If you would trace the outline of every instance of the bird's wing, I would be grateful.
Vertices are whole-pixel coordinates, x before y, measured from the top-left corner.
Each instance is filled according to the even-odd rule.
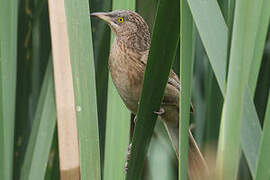
[[[167,86],[166,87],[162,104],[167,105],[173,105],[179,107],[179,99],[180,83],[178,78],[176,74],[171,70],[168,80]]]
[[[179,93],[181,89],[180,82],[178,76],[173,72],[175,71],[171,70],[168,80],[167,86],[166,87],[162,104],[165,105],[175,106],[179,107]],[[147,61],[148,53],[149,52],[148,50],[143,53],[142,58],[140,58],[141,62],[146,65]],[[191,104],[191,110],[193,113],[193,108]]]
[[[179,92],[181,91],[181,87],[179,79],[177,75],[171,70],[169,77],[167,86],[166,87],[163,102],[163,104],[174,105],[178,107],[179,107]],[[190,105],[190,112],[194,112],[194,109],[192,103]]]
[[[175,72],[171,70],[168,81],[168,84],[170,84],[175,87],[179,92],[181,88],[180,86],[180,82],[178,76],[174,73]]]

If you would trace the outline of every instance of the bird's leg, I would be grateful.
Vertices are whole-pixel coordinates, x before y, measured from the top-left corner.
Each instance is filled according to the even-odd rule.
[[[134,128],[136,121],[137,117],[136,114],[134,114],[132,113],[130,121],[131,121],[130,132],[130,141],[131,141],[133,136]],[[126,173],[128,169],[128,162],[130,158],[131,150],[132,143],[130,143],[128,147],[127,152],[125,164],[124,171]]]
[[[155,114],[160,115],[164,114],[165,112],[164,108],[160,108],[159,110],[154,112]]]
[[[131,142],[128,147],[126,158],[125,167],[124,168],[124,172],[127,173],[128,167],[128,162],[130,158],[132,144]]]
[[[124,170],[125,173],[127,173],[128,167],[128,162],[130,158],[131,151],[132,143],[130,143],[127,150],[126,160]],[[159,110],[154,112],[155,114],[160,115],[164,114],[165,111],[164,108],[160,108]],[[134,125],[136,122],[137,116],[135,115],[134,120],[133,118]]]

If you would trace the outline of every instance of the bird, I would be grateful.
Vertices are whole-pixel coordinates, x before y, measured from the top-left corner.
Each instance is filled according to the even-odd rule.
[[[143,18],[136,12],[128,10],[117,10],[109,12],[97,12],[91,13],[91,16],[95,16],[103,20],[107,23],[114,34],[114,39],[111,47],[108,64],[111,75],[112,81],[125,105],[133,114],[137,114],[138,105],[142,88],[144,72],[146,67],[150,46],[150,32],[147,24]],[[179,160],[179,136],[179,95],[181,88],[179,78],[173,70],[171,70],[168,79],[160,109],[157,113],[163,121],[171,141],[177,157]],[[188,177],[192,180],[196,180],[207,170],[207,166],[203,157],[190,131],[189,134],[189,160]]]

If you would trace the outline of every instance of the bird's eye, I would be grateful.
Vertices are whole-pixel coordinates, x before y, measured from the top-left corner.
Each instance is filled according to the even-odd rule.
[[[118,20],[119,24],[120,23],[124,22],[124,18],[123,17],[119,17]]]

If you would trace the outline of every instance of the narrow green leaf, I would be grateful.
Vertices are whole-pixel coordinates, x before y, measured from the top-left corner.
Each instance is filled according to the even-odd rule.
[[[175,156],[175,152],[172,148],[170,152],[168,149],[171,145],[170,146],[170,141],[165,128],[164,127],[163,123],[159,121],[159,123],[157,120],[156,126],[158,126],[158,122],[160,126],[163,126],[164,134],[167,135],[166,139],[163,137],[157,136],[153,136],[151,140],[151,142],[149,146],[149,154],[147,163],[147,175],[143,177],[145,178],[143,179],[150,180],[172,180],[176,179],[175,166],[174,161],[172,161]],[[163,138],[165,139],[160,139]]]
[[[235,0],[220,0],[221,8],[221,9],[223,13],[224,18],[228,28],[228,32],[227,39],[228,37],[227,46],[227,57],[226,62],[227,60],[226,67],[226,71],[228,74],[229,57],[228,55],[230,54],[230,48],[232,36],[232,30],[234,18],[235,2]]]
[[[107,66],[110,48],[110,30],[109,26],[98,18],[92,18],[91,21],[92,29],[91,27],[92,33],[93,45],[94,51],[95,69],[96,87],[97,101],[99,128],[99,134],[100,156],[100,161],[102,173],[103,174],[104,167],[105,145],[106,124],[107,108],[107,103],[108,81],[108,66]],[[112,0],[89,0],[90,6],[90,12],[109,11],[112,9]]]
[[[247,160],[249,168],[251,172],[252,177],[254,177],[255,176],[256,164],[258,156],[259,147],[259,143],[261,138],[261,128],[260,124],[258,120],[259,119],[256,113],[255,105],[254,104],[252,100],[251,102],[251,96],[249,91],[248,90],[247,85],[246,88],[244,96],[244,107],[242,120],[241,141],[242,148]]]
[[[48,5],[46,0],[40,0],[42,1],[34,0],[37,2],[33,2],[33,11],[34,15],[32,29],[31,28],[32,36],[32,49],[31,61],[32,63],[30,64],[31,68],[31,75],[30,79],[31,83],[31,87],[30,91],[31,95],[30,105],[31,109],[31,116],[33,117],[30,122],[33,121],[38,101],[42,83],[43,77],[44,79],[44,74],[46,70],[46,66],[51,53],[51,40],[49,30],[49,25],[48,10],[47,5]]]
[[[231,30],[232,29],[233,21],[234,12],[235,0],[229,0],[223,1],[225,0],[220,0],[221,8],[221,9],[223,13],[224,18],[228,27],[230,27],[227,29]]]
[[[228,29],[226,25],[216,0],[199,1],[195,0],[187,0],[193,17],[199,33],[212,66],[213,70],[216,74],[218,82],[223,95],[225,92],[226,71],[227,47],[227,43],[228,39],[227,35],[228,33]]]
[[[259,119],[256,113],[253,113],[257,111],[254,106],[253,101],[248,101],[248,98],[253,99],[255,92],[256,84],[262,58],[264,44],[267,30],[269,22],[270,10],[269,12],[270,5],[270,1],[260,0],[255,2],[253,1],[250,9],[246,9],[246,11],[249,11],[248,25],[248,29],[246,31],[244,47],[246,51],[244,55],[245,63],[249,72],[249,76],[245,77],[245,82],[248,82],[248,87],[247,85],[245,90],[244,105],[244,110],[242,119],[243,119],[241,140],[242,144],[243,151],[246,156],[247,161],[251,172],[252,177],[255,178],[256,163],[258,158],[259,145],[261,134],[261,128],[259,123]],[[248,112],[251,110],[252,113]]]
[[[141,0],[136,0],[136,10],[144,19],[147,22],[150,32],[152,32],[153,27],[156,13],[157,9],[158,1],[156,0],[147,0],[149,1]]]
[[[129,139],[130,121],[130,117],[128,109],[126,108],[115,87],[112,81],[111,76],[109,76],[108,93],[107,119],[106,130],[105,158],[104,173],[104,180],[120,180],[125,178],[125,174],[124,170],[125,166],[126,156],[128,148]],[[128,1],[124,0],[113,0],[113,10],[124,9],[135,10],[135,0]]]
[[[259,72],[263,51],[264,44],[266,36],[266,34],[269,22],[270,12],[270,1],[260,0],[255,1],[257,2],[253,1],[251,5],[252,8],[244,10],[249,13],[247,13],[248,17],[249,17],[247,21],[248,25],[248,29],[245,32],[245,44],[243,44],[244,48],[249,50],[244,54],[245,63],[247,67],[249,75],[250,76],[246,78],[248,79],[252,76],[257,76]],[[248,84],[251,90],[252,96],[253,98],[256,86],[256,79],[252,81],[252,84],[248,81]],[[262,14],[262,11],[264,7],[265,13],[266,14]],[[251,73],[253,69],[253,74],[249,73],[251,70]],[[268,6],[267,8],[267,4],[268,2]],[[263,39],[259,39],[259,37],[261,38]],[[258,29],[261,28],[263,29]]]
[[[194,137],[199,147],[203,143],[204,139],[203,135],[206,131],[210,131],[214,129],[208,130],[207,127],[208,121],[210,121],[210,118],[206,117],[207,109],[207,103],[210,103],[210,98],[208,94],[209,90],[211,86],[208,84],[211,84],[211,78],[209,75],[211,71],[211,66],[208,59],[198,33],[197,32],[194,36],[196,37],[195,45],[194,64],[194,72],[192,82],[192,97],[193,95],[192,103],[194,107],[195,110],[191,117],[194,122],[196,125],[196,127],[193,132],[194,132]],[[217,84],[217,88],[219,92],[219,88]],[[215,99],[215,107],[217,101]],[[213,72],[212,71],[212,76],[214,76]],[[203,80],[207,78],[207,81]],[[216,115],[215,117],[215,122],[216,120]]]
[[[180,151],[179,154],[181,154],[181,158],[179,158],[179,180],[187,180],[188,164],[188,158],[189,140],[188,135],[190,115],[191,88],[191,79],[193,70],[192,69],[193,65],[192,64],[194,51],[192,33],[193,35],[193,22],[192,18],[191,13],[186,0],[181,0],[180,5],[180,36],[180,76],[181,87],[180,100],[180,111],[179,116],[180,114],[179,141],[179,147]]]
[[[262,136],[260,144],[260,147],[258,161],[257,165],[256,172],[255,180],[269,180],[270,174],[270,168],[269,164],[270,158],[269,154],[270,148],[270,140],[269,142],[270,136],[270,93],[268,93],[268,102],[265,116],[263,129]]]
[[[112,83],[111,77],[109,78],[108,107],[106,129],[105,157],[104,176],[104,180],[120,180],[125,178],[124,168],[125,166],[126,157],[129,140],[129,131],[130,117],[127,109],[123,103],[116,89]]]
[[[57,134],[58,136],[57,128],[55,128],[53,140],[51,149],[48,162],[46,173],[45,180],[58,180],[60,179],[60,175],[59,158],[58,143],[58,139]]]
[[[96,93],[95,79],[94,62],[92,41],[89,17],[89,5],[88,0],[75,1],[71,0],[65,0],[65,10],[67,17],[68,32],[70,49],[70,58],[72,67],[75,98],[78,129],[79,146],[80,154],[80,171],[82,180],[95,179],[100,179],[100,156],[99,147],[98,124],[97,112]]]
[[[129,1],[119,0],[114,0],[113,3],[112,8],[113,6],[113,10],[126,9],[131,10],[135,10],[135,3],[137,3],[133,0]]]
[[[14,130],[15,101],[16,93],[16,73],[17,51],[17,31],[18,9],[18,1],[14,0],[7,1],[1,0],[0,3],[0,22],[2,22],[0,29],[0,142],[1,146],[0,151],[0,179],[10,180],[12,179],[13,167],[12,169],[13,164]]]
[[[249,50],[245,54],[246,65],[250,66],[246,69],[250,69],[249,76],[250,77],[246,77],[248,82],[248,86],[246,87],[245,98],[246,107],[244,110],[243,118],[246,122],[243,127],[246,131],[246,140],[243,139],[242,143],[243,149],[245,153],[251,149],[253,149],[253,152],[258,152],[258,145],[261,134],[261,129],[259,124],[259,120],[257,116],[254,112],[256,112],[255,108],[252,101],[248,102],[247,98],[251,99],[254,97],[258,73],[259,73],[262,56],[263,52],[264,40],[266,37],[267,28],[268,28],[270,12],[266,10],[270,8],[270,1],[260,0],[252,3],[252,7],[249,11],[250,18],[248,18],[248,29],[246,32],[246,38],[245,48]],[[247,159],[251,168],[253,178],[255,174],[255,166],[257,155],[256,158],[248,155]],[[248,140],[252,140],[252,142],[258,144],[250,147],[246,146]],[[247,116],[249,109],[253,109],[251,115]],[[251,128],[251,125],[255,125],[256,124],[256,128]],[[247,133],[249,132],[253,132],[255,134]],[[250,118],[252,115],[254,118]],[[250,125],[250,127],[247,126],[247,124]]]
[[[208,75],[207,80],[208,81],[206,93],[206,100],[205,100],[207,104],[206,117],[207,125],[206,123],[205,138],[206,143],[213,145],[216,144],[218,138],[219,132],[219,126],[220,122],[223,103],[223,97],[220,90],[219,89],[216,79],[212,70],[211,70]]]
[[[243,108],[243,102],[244,98],[245,86],[249,69],[249,62],[245,63],[245,54],[248,50],[245,45],[248,41],[246,37],[248,33],[246,30],[249,24],[247,19],[249,18],[247,13],[251,6],[251,1],[246,2],[241,0],[236,2],[235,17],[232,38],[230,61],[228,77],[228,81],[226,95],[224,102],[222,118],[222,126],[219,139],[221,140],[218,147],[218,152],[217,169],[218,179],[236,179],[237,177],[239,158],[240,139],[241,129],[241,123]]]
[[[254,103],[256,106],[256,108],[260,122],[263,122],[264,116],[266,109],[267,102],[268,92],[270,85],[270,59],[270,35],[270,29],[269,27],[268,32],[267,39],[264,51],[263,58],[261,65],[259,74],[258,79],[257,87],[256,88],[256,92],[254,96]]]
[[[54,133],[56,125],[56,109],[54,93],[54,87],[52,65],[52,59],[50,58],[47,68],[42,87],[34,120],[29,141],[24,159],[24,162],[22,167],[20,179],[22,180],[35,179],[44,179],[50,151]]]
[[[255,20],[254,18],[254,25],[257,29],[252,33],[256,33],[256,39],[254,43],[254,47],[251,67],[249,78],[249,85],[252,97],[254,97],[255,92],[256,88],[256,85],[259,73],[262,58],[263,54],[266,36],[269,23],[270,15],[270,1],[268,0],[262,0],[254,2],[254,11],[256,18]]]
[[[32,25],[32,13],[33,1],[21,0],[19,4],[18,13],[18,30],[17,51],[18,55],[17,62],[17,73],[16,96],[16,106],[15,117],[14,150],[14,154],[16,154],[13,161],[14,165],[13,167],[15,170],[13,173],[13,179],[19,179],[20,175],[20,171],[22,166],[25,153],[29,137],[33,119],[34,119],[34,111],[32,111],[31,100],[31,77],[33,76],[31,67],[32,63],[32,44],[33,42],[31,37]]]
[[[257,154],[253,154],[257,152],[258,146],[253,146],[249,147],[247,142],[259,142],[256,140],[260,139],[261,130],[258,117],[252,99],[253,95],[250,95],[248,88],[254,89],[256,85],[256,82],[250,82],[249,85],[253,87],[247,87],[244,94],[245,100],[244,112],[248,111],[252,115],[247,117],[244,113],[243,120],[243,125],[241,135],[241,139],[242,147],[250,167],[255,167]],[[201,31],[200,35],[202,39],[205,38],[201,34],[206,33],[209,35],[205,37],[212,36],[213,32],[205,30],[203,27],[205,25],[199,25],[199,19],[208,19],[209,17],[216,18],[216,15],[210,13],[212,12],[206,5],[202,5],[193,0],[189,0],[190,4],[191,12],[194,13],[193,17],[196,24],[199,32]],[[258,63],[258,58],[255,63],[252,59],[253,64],[251,66],[251,74],[258,73]],[[226,77],[221,77],[222,73],[218,73],[214,69],[215,76],[220,83],[221,79],[226,79]],[[218,44],[222,43],[221,41],[215,41],[216,37],[212,43],[214,43],[213,47],[218,47]],[[213,61],[217,60],[211,58],[208,53],[209,60],[212,65],[212,68],[215,69]],[[219,83],[220,88],[224,97],[225,94],[225,89],[222,90],[222,88]],[[205,4],[212,2],[213,4],[213,0],[208,1],[202,3]],[[254,176],[255,169],[250,169]],[[233,1],[229,3],[231,8],[233,7],[232,5]],[[214,23],[208,25],[216,27]],[[205,48],[207,52],[210,49]],[[225,45],[227,40],[223,42]],[[222,68],[226,69],[226,65]],[[256,54],[259,51],[255,50]],[[252,76],[253,79],[256,75]],[[214,6],[209,6],[210,8]],[[224,58],[224,63],[226,60]],[[253,119],[249,117],[254,117]],[[221,130],[223,128],[221,125]],[[256,41],[258,41],[258,37]],[[217,6],[214,7],[218,8]],[[258,2],[253,2],[256,3]],[[226,23],[221,23],[224,24]]]
[[[250,5],[251,9],[245,9],[245,11],[249,17],[246,21],[248,27],[244,34],[244,38],[245,42],[241,44],[243,44],[245,51],[244,55],[245,63],[247,71],[250,71],[249,76],[245,77],[244,81],[249,83],[247,84],[250,86],[246,86],[245,90],[244,99],[243,123],[241,139],[243,151],[245,153],[248,164],[253,178],[255,177],[255,173],[256,163],[258,155],[258,151],[259,143],[261,135],[261,130],[255,108],[251,100],[254,95],[255,90],[256,86],[256,77],[260,69],[261,57],[258,57],[258,55],[263,53],[263,48],[257,49],[265,44],[263,39],[258,43],[259,38],[265,39],[267,28],[269,22],[265,22],[268,17],[269,21],[269,12],[261,15],[261,10],[267,3],[261,0],[254,2]],[[248,81],[251,77],[255,77],[255,81]],[[257,56],[255,60],[254,58],[255,54]],[[252,110],[251,113],[248,111]],[[251,92],[248,90],[251,89]],[[263,19],[263,21],[260,20]]]
[[[151,41],[151,46],[145,73],[142,91],[139,106],[133,139],[131,152],[128,170],[126,180],[136,180],[140,179],[143,167],[144,160],[154,128],[157,116],[154,112],[159,110],[166,84],[167,84],[168,76],[176,53],[180,31],[180,4],[179,0],[175,0],[171,1],[161,0],[158,7],[156,19]]]

